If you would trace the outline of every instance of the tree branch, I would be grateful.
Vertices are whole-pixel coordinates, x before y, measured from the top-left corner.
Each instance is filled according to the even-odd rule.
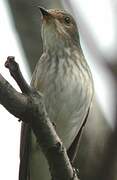
[[[61,141],[57,135],[53,126],[47,114],[43,100],[43,96],[38,92],[31,88],[26,82],[23,77],[18,65],[14,60],[14,57],[8,57],[5,66],[9,69],[10,73],[17,83],[24,94],[18,92],[5,80],[1,74],[0,75],[0,100],[2,105],[11,113],[18,118],[19,118],[23,121],[30,124],[36,136],[38,142],[43,152],[46,157],[49,164],[50,170],[51,175],[53,180],[78,180],[78,178],[76,172],[72,167],[68,157],[67,154],[66,150]]]
[[[7,59],[7,61],[5,63],[5,67],[8,68],[11,75],[15,80],[23,93],[27,93],[27,94],[31,92],[31,88],[27,83],[24,78],[20,70],[19,65],[15,61],[13,56],[9,56]]]

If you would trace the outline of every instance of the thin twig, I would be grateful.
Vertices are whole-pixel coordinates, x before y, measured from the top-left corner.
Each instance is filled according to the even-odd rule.
[[[32,89],[31,88],[25,80],[20,70],[19,66],[17,62],[15,62],[15,58],[13,56],[9,56],[7,59],[7,61],[5,63],[5,67],[8,68],[11,75],[17,83],[20,88],[22,92],[27,94],[31,92]]]

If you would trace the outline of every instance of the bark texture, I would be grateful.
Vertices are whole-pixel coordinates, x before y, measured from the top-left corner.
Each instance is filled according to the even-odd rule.
[[[78,180],[77,174],[75,170],[72,167],[68,157],[67,154],[66,150],[63,145],[61,141],[57,135],[55,129],[48,116],[43,101],[43,96],[28,85],[22,75],[18,65],[14,60],[14,57],[8,57],[5,66],[9,69],[10,73],[17,83],[22,91],[22,93],[17,92],[3,77],[0,73],[0,99],[1,103],[8,111],[21,120],[26,123],[29,123],[35,134],[38,142],[43,152],[46,157],[49,164],[51,176],[52,176],[52,180]]]

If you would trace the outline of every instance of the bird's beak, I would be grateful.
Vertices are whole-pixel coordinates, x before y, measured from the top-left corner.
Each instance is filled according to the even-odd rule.
[[[49,18],[47,17],[51,14],[48,12],[49,11],[44,8],[39,6],[39,8],[44,19]]]

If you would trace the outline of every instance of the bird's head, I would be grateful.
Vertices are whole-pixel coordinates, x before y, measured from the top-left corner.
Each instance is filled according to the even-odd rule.
[[[58,10],[54,9],[47,10],[41,7],[40,8],[42,15],[42,38],[45,45],[50,47],[53,46],[53,47],[57,45],[61,46],[61,47],[66,45],[67,46],[74,45],[72,44],[78,45],[80,44],[79,40],[79,36],[77,28],[77,26],[73,17],[68,13],[62,10]]]

